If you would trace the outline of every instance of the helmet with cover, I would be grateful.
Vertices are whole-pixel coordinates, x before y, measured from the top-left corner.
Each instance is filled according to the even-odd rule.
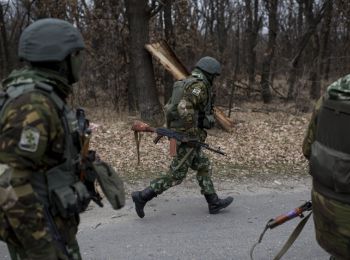
[[[25,29],[21,35],[19,43],[18,54],[20,59],[30,62],[31,64],[58,70],[60,73],[64,72],[68,78],[70,83],[78,82],[81,63],[81,57],[80,50],[84,50],[85,46],[81,33],[71,24],[63,20],[51,18],[47,18],[36,21]]]
[[[209,56],[207,56],[202,58],[196,63],[195,67],[207,73],[215,76],[220,75],[221,71],[221,63],[214,58]]]

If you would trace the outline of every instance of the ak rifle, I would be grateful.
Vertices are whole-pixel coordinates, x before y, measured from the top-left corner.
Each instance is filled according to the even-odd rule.
[[[195,148],[200,147],[225,156],[228,155],[219,148],[214,148],[209,146],[209,144],[201,142],[196,138],[190,137],[188,135],[165,128],[154,128],[145,123],[141,121],[135,121],[132,127],[132,129],[135,133],[140,132],[150,132],[155,133],[158,135],[157,136],[153,141],[156,145],[162,137],[167,137],[171,140],[175,140],[180,142],[185,143],[189,146]]]

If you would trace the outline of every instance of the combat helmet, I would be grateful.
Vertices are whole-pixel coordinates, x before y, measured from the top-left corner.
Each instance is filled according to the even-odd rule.
[[[195,67],[198,68],[203,71],[212,75],[220,75],[221,71],[221,63],[214,58],[209,56],[207,56],[202,58],[196,63]]]
[[[81,50],[85,48],[83,38],[79,31],[71,24],[63,20],[51,18],[45,18],[47,19],[42,19],[35,22],[26,28],[21,35],[19,42],[18,54],[20,59],[31,62],[57,62],[62,61],[70,54],[78,50]]]
[[[81,33],[71,24],[63,20],[51,18],[47,18],[36,21],[25,29],[21,35],[19,43],[18,55],[21,60],[28,61],[32,66],[46,68],[58,72],[63,76],[67,78],[69,84],[73,84],[79,80],[79,75],[82,62],[82,56],[80,50],[84,50],[85,46]],[[63,91],[66,93],[72,91],[68,89]]]

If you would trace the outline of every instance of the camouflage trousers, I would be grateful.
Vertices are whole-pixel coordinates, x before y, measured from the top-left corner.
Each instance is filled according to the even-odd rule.
[[[320,246],[330,254],[335,257],[336,260],[341,260],[350,259],[350,205],[326,198],[322,195],[314,190],[312,192],[313,213],[315,226],[316,238]]]
[[[25,260],[29,259],[42,260],[68,260],[68,258],[59,248],[55,243],[52,236],[47,227],[47,223],[43,213],[43,206],[34,199],[33,194],[20,198],[12,208],[4,210],[0,209],[0,239],[7,243],[12,260]],[[63,219],[57,216],[53,219],[62,238],[66,241],[66,247],[71,259],[77,260],[81,259],[79,248],[76,238],[77,229],[79,221],[79,216],[67,219]]]
[[[157,194],[160,194],[171,187],[180,184],[185,178],[190,167],[193,170],[197,171],[196,177],[199,185],[201,189],[201,194],[211,194],[215,193],[214,185],[211,179],[212,169],[208,157],[200,150],[202,149],[188,147],[187,145],[182,143],[182,144],[177,145],[177,154],[173,159],[169,168],[168,172],[163,175],[162,176],[151,181],[150,186]]]

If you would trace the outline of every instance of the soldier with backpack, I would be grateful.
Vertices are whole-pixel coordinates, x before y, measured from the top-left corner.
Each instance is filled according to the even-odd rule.
[[[172,95],[165,108],[167,127],[171,129],[185,134],[192,138],[196,138],[203,143],[208,135],[205,129],[209,129],[213,127],[215,122],[213,111],[213,93],[212,88],[213,82],[216,76],[220,75],[221,69],[221,65],[216,59],[207,56],[202,58],[196,63],[195,68],[189,77],[174,83]],[[150,186],[141,191],[136,191],[132,193],[132,198],[135,204],[135,208],[137,213],[140,218],[144,217],[144,208],[147,202],[171,187],[180,184],[185,178],[189,168],[197,171],[197,180],[203,194],[208,204],[210,214],[215,214],[232,203],[233,199],[231,196],[224,199],[220,199],[215,191],[211,176],[212,169],[208,158],[199,147],[195,148],[190,146],[186,143],[176,142],[176,153],[170,165],[168,172],[162,176],[151,181]]]

